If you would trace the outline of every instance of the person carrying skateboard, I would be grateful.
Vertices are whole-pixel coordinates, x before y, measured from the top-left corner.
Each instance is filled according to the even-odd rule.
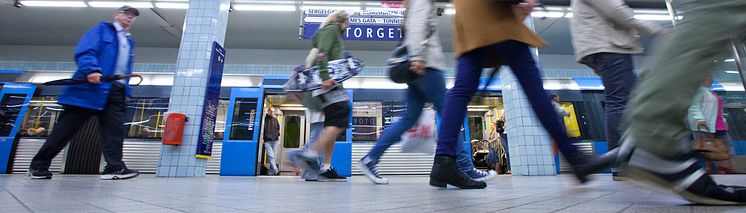
[[[329,76],[327,68],[327,63],[332,60],[342,59],[344,56],[344,48],[342,36],[343,32],[349,27],[349,14],[342,10],[329,14],[326,19],[312,38],[312,42],[313,48],[318,49],[318,53],[314,65],[320,67],[319,78],[323,81],[320,89],[307,92],[304,95],[304,102],[309,103],[303,105],[309,108],[320,108],[325,115],[324,124],[324,130],[318,141],[309,148],[302,152],[292,152],[288,153],[291,163],[311,173],[318,173],[319,181],[348,181],[345,177],[340,176],[330,164],[332,154],[337,136],[344,132],[349,125],[351,107],[350,98],[343,86]],[[322,163],[319,169],[318,160],[321,151],[324,153]]]

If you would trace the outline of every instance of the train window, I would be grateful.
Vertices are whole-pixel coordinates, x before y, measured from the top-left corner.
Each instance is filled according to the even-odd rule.
[[[14,127],[21,109],[27,96],[28,95],[22,94],[5,94],[0,101],[0,117],[2,122],[0,128],[0,136],[9,136],[11,133]]]
[[[164,119],[164,115],[168,110],[169,98],[159,97],[157,98],[136,98],[130,99],[127,105],[128,110],[127,114],[130,115],[131,120],[124,124],[130,127],[127,136],[131,138],[162,138],[165,123]]]
[[[234,111],[232,116],[230,133],[229,138],[231,140],[253,140],[253,138],[255,127],[256,110],[258,99],[256,98],[236,98],[235,102]]]
[[[56,97],[45,96],[47,97],[33,97],[29,104],[29,108],[28,108],[22,124],[20,135],[26,137],[46,137],[50,133],[54,126],[56,120],[61,114],[63,110],[62,106],[56,103]]]
[[[283,148],[300,148],[301,132],[301,123],[302,121],[301,116],[292,115],[290,116],[284,116],[284,125],[285,127],[283,133]]]
[[[130,99],[127,105],[128,109],[126,113],[131,119],[124,124],[130,127],[129,129],[127,137],[132,138],[159,139],[162,138],[165,125],[164,115],[168,110],[169,98],[160,97],[156,98],[148,97],[139,98]],[[222,99],[224,100],[219,100],[218,110],[216,118],[216,124],[213,136],[213,139],[222,140],[223,134],[225,130],[225,124],[228,100]]]
[[[352,120],[353,134],[352,140],[357,142],[364,141],[376,141],[380,134],[382,128],[381,124],[383,123],[383,104],[380,102],[353,102],[353,116]]]

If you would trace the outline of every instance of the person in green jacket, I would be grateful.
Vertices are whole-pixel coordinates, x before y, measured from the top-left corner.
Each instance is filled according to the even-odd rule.
[[[329,15],[312,38],[313,49],[308,57],[313,59],[313,65],[320,67],[319,78],[323,81],[320,89],[304,93],[304,106],[316,110],[320,109],[325,114],[324,125],[324,130],[318,141],[303,152],[289,152],[291,162],[305,171],[318,173],[319,181],[347,181],[345,177],[340,176],[331,165],[331,158],[337,136],[344,132],[349,125],[351,109],[350,99],[345,88],[329,76],[327,68],[328,61],[342,59],[344,54],[344,46],[342,42],[342,34],[349,26],[349,14],[341,10]],[[320,151],[324,153],[321,166],[317,165]]]

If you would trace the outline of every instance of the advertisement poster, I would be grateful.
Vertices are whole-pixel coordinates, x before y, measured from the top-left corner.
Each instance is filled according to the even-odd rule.
[[[212,54],[211,55],[209,71],[209,75],[205,92],[205,97],[203,105],[202,118],[200,122],[200,128],[196,153],[196,158],[202,158],[209,159],[212,152],[213,136],[215,128],[221,86],[221,82],[225,57],[225,49],[216,42],[213,42]]]

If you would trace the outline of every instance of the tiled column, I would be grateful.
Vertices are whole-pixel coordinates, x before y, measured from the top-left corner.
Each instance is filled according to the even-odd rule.
[[[156,176],[163,177],[181,177],[204,176],[206,172],[206,160],[195,157],[200,125],[208,78],[212,46],[214,41],[223,47],[228,18],[230,0],[190,0],[185,20],[185,26],[181,41],[168,111],[172,112],[185,113],[189,119],[185,126],[182,144],[178,146],[162,145]]]
[[[533,111],[527,97],[512,72],[500,72],[500,77],[502,81],[502,91],[505,109],[506,129],[507,134],[511,168],[513,175],[526,176],[555,175],[555,166],[554,159],[551,148],[551,137],[541,124],[536,115]]]
[[[556,173],[554,159],[551,146],[551,138],[548,132],[544,129],[533,110],[524,91],[515,77],[512,72],[500,72],[500,77],[502,81],[502,91],[504,103],[508,140],[511,168],[513,175],[528,176],[555,175]],[[533,29],[533,20],[528,17],[524,23]],[[538,51],[534,48],[532,51],[538,66]]]

